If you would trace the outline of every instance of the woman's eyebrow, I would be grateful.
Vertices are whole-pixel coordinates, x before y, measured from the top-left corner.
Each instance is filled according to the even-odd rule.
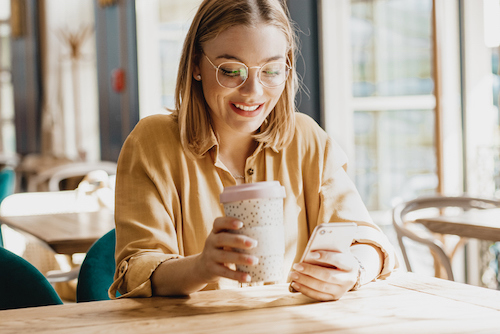
[[[224,59],[235,60],[239,62],[244,63],[242,60],[235,56],[228,54],[224,54],[217,56],[216,59]],[[276,55],[263,60],[261,61],[264,63],[271,61],[280,60],[284,59],[284,56],[280,55]]]
[[[225,59],[236,60],[240,62],[242,62],[241,59],[240,59],[235,56],[233,56],[229,54],[224,54],[217,56],[216,59],[221,59],[221,58]]]

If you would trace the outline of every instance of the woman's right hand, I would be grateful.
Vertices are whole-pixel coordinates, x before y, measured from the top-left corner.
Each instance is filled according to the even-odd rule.
[[[220,217],[215,219],[213,229],[207,238],[205,243],[204,250],[199,255],[199,273],[202,279],[208,283],[217,282],[222,277],[242,282],[250,282],[251,278],[249,274],[228,268],[230,264],[254,265],[258,263],[258,258],[254,256],[235,251],[234,249],[248,250],[257,246],[256,240],[241,234],[231,233],[230,231],[240,229],[244,224],[240,221],[231,217]]]

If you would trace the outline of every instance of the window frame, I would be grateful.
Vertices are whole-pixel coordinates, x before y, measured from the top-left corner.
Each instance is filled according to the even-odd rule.
[[[442,45],[440,49],[433,48],[434,59],[438,59],[439,67],[435,63],[434,80],[438,76],[441,88],[438,94],[410,96],[380,97],[352,97],[352,66],[346,66],[351,63],[349,20],[350,16],[350,0],[340,0],[334,1],[320,0],[319,11],[321,44],[320,42],[323,72],[331,75],[322,76],[322,94],[325,128],[331,137],[335,139],[346,152],[350,162],[348,172],[350,176],[354,177],[355,166],[354,123],[353,117],[354,111],[383,110],[435,109],[436,152],[440,156],[446,151],[447,159],[438,159],[438,177],[439,183],[438,192],[459,193],[463,192],[462,175],[462,128],[460,98],[460,72],[458,13],[458,3],[438,0],[433,0],[433,6],[439,5],[439,12],[433,12],[434,17],[439,16],[438,24],[433,35],[434,42]],[[445,116],[446,122],[440,121]]]

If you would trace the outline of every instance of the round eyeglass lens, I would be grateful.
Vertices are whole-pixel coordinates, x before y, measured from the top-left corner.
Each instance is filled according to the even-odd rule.
[[[229,88],[234,88],[243,84],[248,77],[248,69],[244,64],[233,62],[226,62],[228,63],[223,63],[218,66],[217,77],[218,82],[223,86]],[[260,68],[260,72],[258,74],[260,82],[265,86],[270,87],[276,87],[282,84],[286,79],[289,73],[289,69],[286,63],[278,62],[272,62],[274,63],[269,63]]]
[[[225,87],[229,88],[233,88],[237,87],[243,83],[247,79],[248,75],[248,70],[245,66],[240,63],[233,63],[229,62],[227,63],[223,63],[219,65],[217,73],[217,79],[220,84]]]
[[[281,85],[286,79],[288,75],[288,68],[286,64],[281,62],[275,62],[273,63],[269,63],[263,66],[260,71],[259,76],[261,83],[269,87],[275,87]]]

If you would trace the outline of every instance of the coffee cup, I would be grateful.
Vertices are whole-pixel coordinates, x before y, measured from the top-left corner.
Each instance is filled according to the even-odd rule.
[[[259,261],[257,265],[236,265],[236,269],[249,274],[253,282],[276,282],[282,280],[285,248],[285,240],[283,220],[283,200],[285,196],[285,188],[277,181],[266,181],[226,187],[220,196],[220,200],[223,205],[226,216],[237,218],[243,222],[243,227],[235,232],[257,240],[257,246],[249,250],[235,249],[235,250],[258,257]]]

